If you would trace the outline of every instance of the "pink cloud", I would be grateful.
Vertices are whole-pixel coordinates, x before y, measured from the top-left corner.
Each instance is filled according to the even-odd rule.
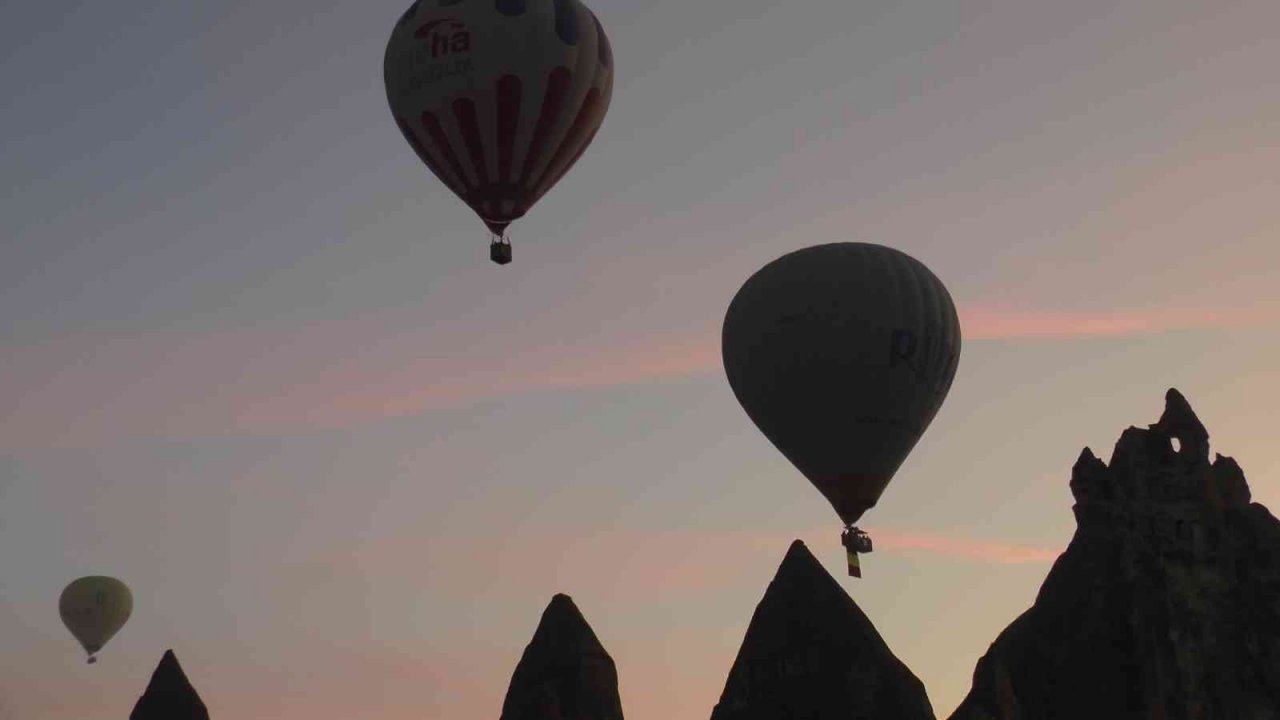
[[[480,337],[464,325],[422,328],[376,318],[350,318],[303,326],[238,328],[221,334],[192,335],[177,331],[132,338],[78,336],[42,345],[5,348],[0,357],[0,442],[9,447],[41,447],[94,443],[123,436],[250,432],[272,433],[338,427],[462,405],[487,398],[534,391],[598,388],[720,373],[718,328],[680,335],[625,337],[620,329],[579,337],[572,327],[496,327]],[[1239,327],[1268,319],[1263,311],[1159,311],[1120,313],[1059,313],[968,307],[960,313],[966,340],[1017,339],[1043,340],[1122,336],[1195,328]]]
[[[432,560],[441,576],[473,577],[479,567],[484,571],[465,586],[481,583],[514,588],[546,587],[547,591],[575,592],[588,583],[597,594],[603,588],[628,602],[649,602],[687,594],[698,595],[735,584],[766,583],[793,540],[800,537],[824,564],[839,566],[845,556],[839,541],[839,523],[793,532],[707,531],[539,530],[535,532],[512,531],[501,538],[486,536],[456,542],[467,547],[465,562],[447,557]],[[894,555],[926,555],[963,562],[996,565],[1051,564],[1063,550],[1005,541],[868,527],[875,544],[877,562],[889,564]],[[361,562],[374,567],[398,568],[420,555],[425,542],[410,529],[404,533],[374,540],[360,550]]]
[[[744,556],[757,557],[762,553],[772,558],[770,565],[780,561],[787,547],[798,537],[804,539],[812,552],[821,558],[843,560],[838,523],[797,534],[676,532],[592,535],[589,543],[574,541],[559,543],[562,561],[572,568],[565,578],[611,577],[614,584],[623,587],[631,586],[630,594],[659,590],[664,595],[671,592],[701,592],[750,578],[752,565],[740,561]],[[999,541],[870,528],[878,554],[919,553],[964,561],[999,565],[1051,563],[1062,550]],[[537,563],[524,563],[535,568]]]
[[[1176,309],[1130,312],[1102,312],[1088,313],[1029,311],[976,307],[961,309],[962,328],[965,340],[1014,339],[1064,339],[1125,336],[1157,333],[1180,330],[1241,327],[1265,321],[1267,315],[1264,311],[1251,309],[1219,310],[1180,310]]]
[[[877,550],[918,552],[989,564],[1005,564],[1050,563],[1057,558],[1062,550],[996,541],[953,537],[929,533],[905,532],[869,528]]]
[[[518,340],[503,345],[504,329],[471,341],[447,331],[338,321],[301,328],[252,328],[195,337],[176,332],[134,338],[76,337],[36,346],[6,348],[0,355],[0,442],[9,447],[71,446],[131,435],[177,436],[226,432],[285,432],[336,427],[462,405],[482,399],[530,391],[605,387],[706,373],[719,362],[717,346],[696,337],[605,338],[588,343],[555,342],[564,338],[549,332],[546,346]]]

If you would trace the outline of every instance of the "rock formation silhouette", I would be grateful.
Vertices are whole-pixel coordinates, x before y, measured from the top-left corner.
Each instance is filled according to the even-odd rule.
[[[130,720],[210,720],[206,707],[188,680],[172,650],[167,650],[156,668],[146,689],[131,713]]]
[[[583,617],[571,598],[563,594],[556,594],[545,609],[535,633],[515,669],[501,712],[501,720],[623,720],[615,664]]]
[[[794,541],[754,613],[720,699],[711,716],[713,720],[933,720],[934,714],[923,685],[893,653],[861,610],[800,540]]]
[[[1074,467],[1070,483],[1078,530],[1045,579],[1034,605],[1003,631],[976,665],[972,689],[951,720],[1026,720],[1138,718],[1145,720],[1263,720],[1280,718],[1280,524],[1264,506],[1253,502],[1243,472],[1233,459],[1218,454],[1210,463],[1208,433],[1182,395],[1171,388],[1160,420],[1146,429],[1130,427],[1121,436],[1107,465],[1085,447]]]

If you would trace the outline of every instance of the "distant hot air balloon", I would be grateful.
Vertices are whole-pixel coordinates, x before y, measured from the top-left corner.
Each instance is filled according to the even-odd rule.
[[[95,654],[121,629],[131,615],[133,604],[132,594],[126,585],[118,579],[102,576],[89,576],[76,579],[64,589],[59,600],[59,613],[64,624],[89,655],[88,663],[96,663]]]
[[[384,57],[384,79],[389,105],[402,134],[428,168],[481,218],[492,232],[491,259],[500,264],[510,263],[510,244],[504,236],[508,224],[521,217],[571,168],[593,139],[609,106],[614,78],[611,46],[596,16],[579,0],[416,0],[402,16],[391,33]]]
[[[951,385],[959,359],[961,336],[956,310],[946,288],[926,266],[898,250],[866,243],[833,243],[797,250],[769,263],[747,280],[729,305],[722,331],[723,361],[730,385],[749,416],[767,437],[828,500],[846,525],[844,536],[850,575],[861,577],[857,553],[871,551],[870,539],[854,525],[876,502],[939,409]]]

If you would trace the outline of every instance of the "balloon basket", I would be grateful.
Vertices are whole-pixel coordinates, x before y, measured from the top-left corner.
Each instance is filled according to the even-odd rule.
[[[869,553],[873,551],[873,545],[869,536],[858,528],[853,526],[846,526],[841,536],[841,541],[846,550],[846,554],[849,577],[862,578],[859,554],[864,553]]]
[[[510,242],[504,237],[495,237],[491,243],[490,248],[490,259],[495,263],[501,265],[509,264],[512,260],[512,250]]]
[[[87,660],[87,664],[96,664],[97,662],[97,658],[93,656],[90,656]]]

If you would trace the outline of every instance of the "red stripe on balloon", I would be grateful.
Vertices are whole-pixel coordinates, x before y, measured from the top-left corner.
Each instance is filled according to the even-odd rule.
[[[454,115],[463,138],[469,157],[475,169],[475,174],[481,186],[489,184],[488,171],[474,101],[469,98],[458,98],[453,104]]]
[[[520,79],[513,75],[505,75],[496,81],[497,111],[496,124],[498,152],[498,175],[497,182],[503,183],[509,182],[514,151],[514,147],[519,121],[522,89]]]
[[[449,175],[443,171],[432,158],[418,136],[401,116],[395,116],[395,121],[417,156],[427,167],[435,175],[452,190],[456,192],[462,192],[456,181],[451,179]]]
[[[430,111],[423,111],[422,116],[422,122],[437,149],[443,156],[451,168],[462,182],[472,185],[464,171],[462,165],[449,142],[448,138],[435,115]]]
[[[536,202],[547,192],[558,183],[561,178],[573,167],[594,139],[595,136],[599,126],[592,130],[586,141],[577,149],[572,160],[563,167],[550,182],[542,183],[541,189],[537,193],[533,195],[531,202]]]
[[[547,192],[567,171],[583,152],[599,125],[600,103],[601,91],[593,87],[588,91],[573,123],[548,166],[546,171],[534,190],[533,196],[535,200]],[[574,153],[568,163],[556,170],[557,164],[569,156],[570,152]]]
[[[549,75],[541,111],[532,136],[519,183],[527,188],[534,169],[546,148],[552,129],[569,93],[571,82],[571,74],[568,68],[559,65]]]

